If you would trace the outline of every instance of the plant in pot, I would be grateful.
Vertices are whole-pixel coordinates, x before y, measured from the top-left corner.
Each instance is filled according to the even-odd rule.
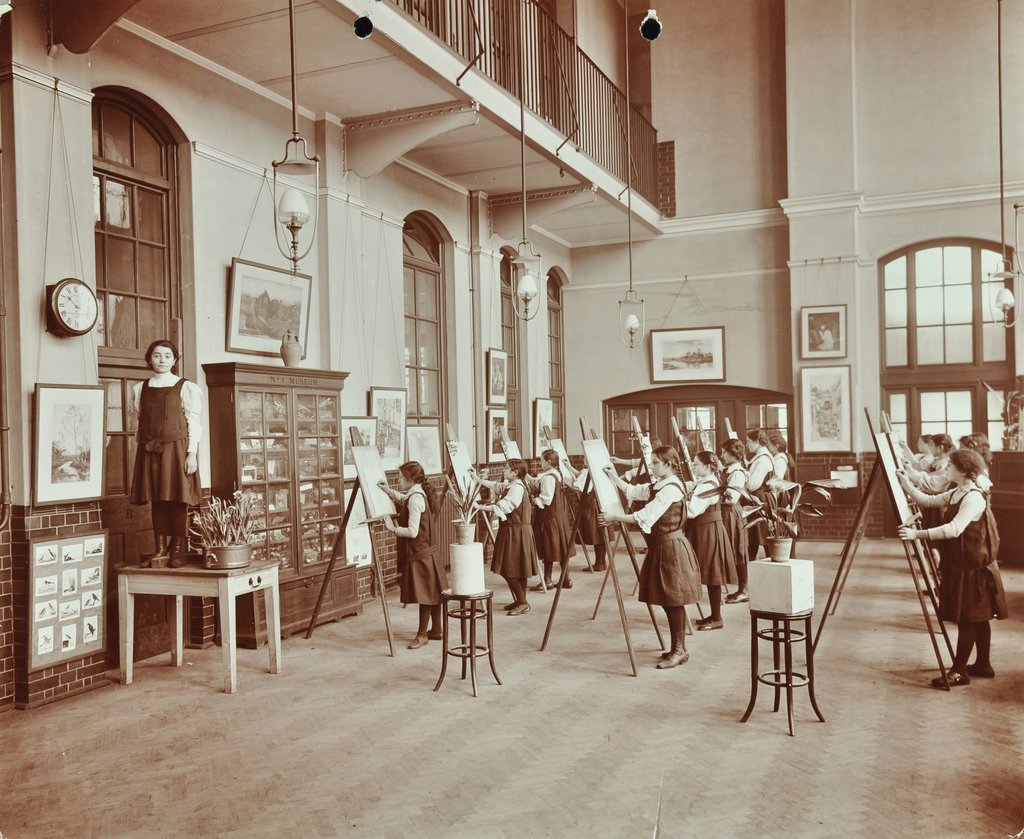
[[[480,490],[483,485],[480,478],[470,475],[465,490],[449,476],[445,476],[448,484],[447,494],[457,516],[452,520],[457,529],[457,544],[469,544],[474,541],[476,530],[476,518],[480,505]]]
[[[236,491],[230,499],[213,497],[190,516],[190,535],[203,546],[204,566],[208,568],[236,568],[248,565],[251,557],[251,544],[254,540],[254,532],[261,513],[259,497],[249,491]]]

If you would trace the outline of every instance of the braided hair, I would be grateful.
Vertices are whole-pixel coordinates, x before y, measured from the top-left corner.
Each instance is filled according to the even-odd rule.
[[[439,489],[430,483],[421,464],[417,461],[408,461],[400,465],[399,469],[403,476],[412,483],[421,485],[425,494],[429,511],[436,514],[439,510],[443,500],[443,494]]]

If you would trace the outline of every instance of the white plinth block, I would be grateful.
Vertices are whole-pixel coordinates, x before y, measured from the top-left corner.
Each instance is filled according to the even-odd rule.
[[[485,590],[483,544],[479,542],[475,542],[468,544],[450,544],[450,564],[451,568],[450,581],[451,590],[454,594],[469,595],[482,594]]]
[[[750,610],[795,614],[814,609],[814,574],[812,561],[793,559],[781,563],[765,559],[748,563],[749,597]]]

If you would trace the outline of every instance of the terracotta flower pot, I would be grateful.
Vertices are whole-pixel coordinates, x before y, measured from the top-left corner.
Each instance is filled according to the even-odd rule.
[[[774,562],[783,562],[789,560],[791,557],[793,538],[769,538],[767,546],[769,557]]]
[[[470,544],[475,541],[476,527],[476,523],[471,523],[467,524],[455,519],[457,538],[457,544],[464,545]]]

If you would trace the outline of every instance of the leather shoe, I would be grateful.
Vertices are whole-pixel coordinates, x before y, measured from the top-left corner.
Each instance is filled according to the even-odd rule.
[[[539,583],[534,585],[530,587],[530,591],[538,592],[542,592],[546,590],[550,590],[554,587],[554,583],[550,581],[545,581],[543,584]]]
[[[437,633],[432,632],[428,632],[426,636],[428,640],[443,640],[443,634],[439,632]]]
[[[966,685],[970,684],[970,678],[966,675],[957,671],[950,670],[947,673],[948,682],[950,687]],[[942,677],[937,677],[931,681],[931,686],[935,688],[944,689],[946,685]]]
[[[966,668],[966,675],[981,678],[994,678],[995,674],[994,669],[990,666],[980,666],[976,664],[969,664]]]
[[[521,604],[516,604],[512,609],[507,612],[508,616],[517,616],[530,612],[530,605],[526,602]]]
[[[413,640],[407,645],[407,649],[417,649],[427,645],[428,641],[427,637],[422,635],[417,634]]]
[[[744,602],[749,602],[749,596],[747,592],[743,591],[737,591],[727,595],[725,599],[725,603],[732,604]]]
[[[689,660],[689,652],[685,649],[681,651],[672,651],[669,657],[660,661],[656,666],[656,669],[667,669],[675,667],[685,663]]]
[[[593,570],[595,572],[603,572],[607,570],[607,564],[594,565]]]
[[[710,618],[703,621],[697,621],[697,631],[705,631],[721,629],[725,626],[723,620],[717,620]]]
[[[509,612],[516,607],[519,603],[513,602],[512,603],[506,604],[502,607],[505,612]]]

